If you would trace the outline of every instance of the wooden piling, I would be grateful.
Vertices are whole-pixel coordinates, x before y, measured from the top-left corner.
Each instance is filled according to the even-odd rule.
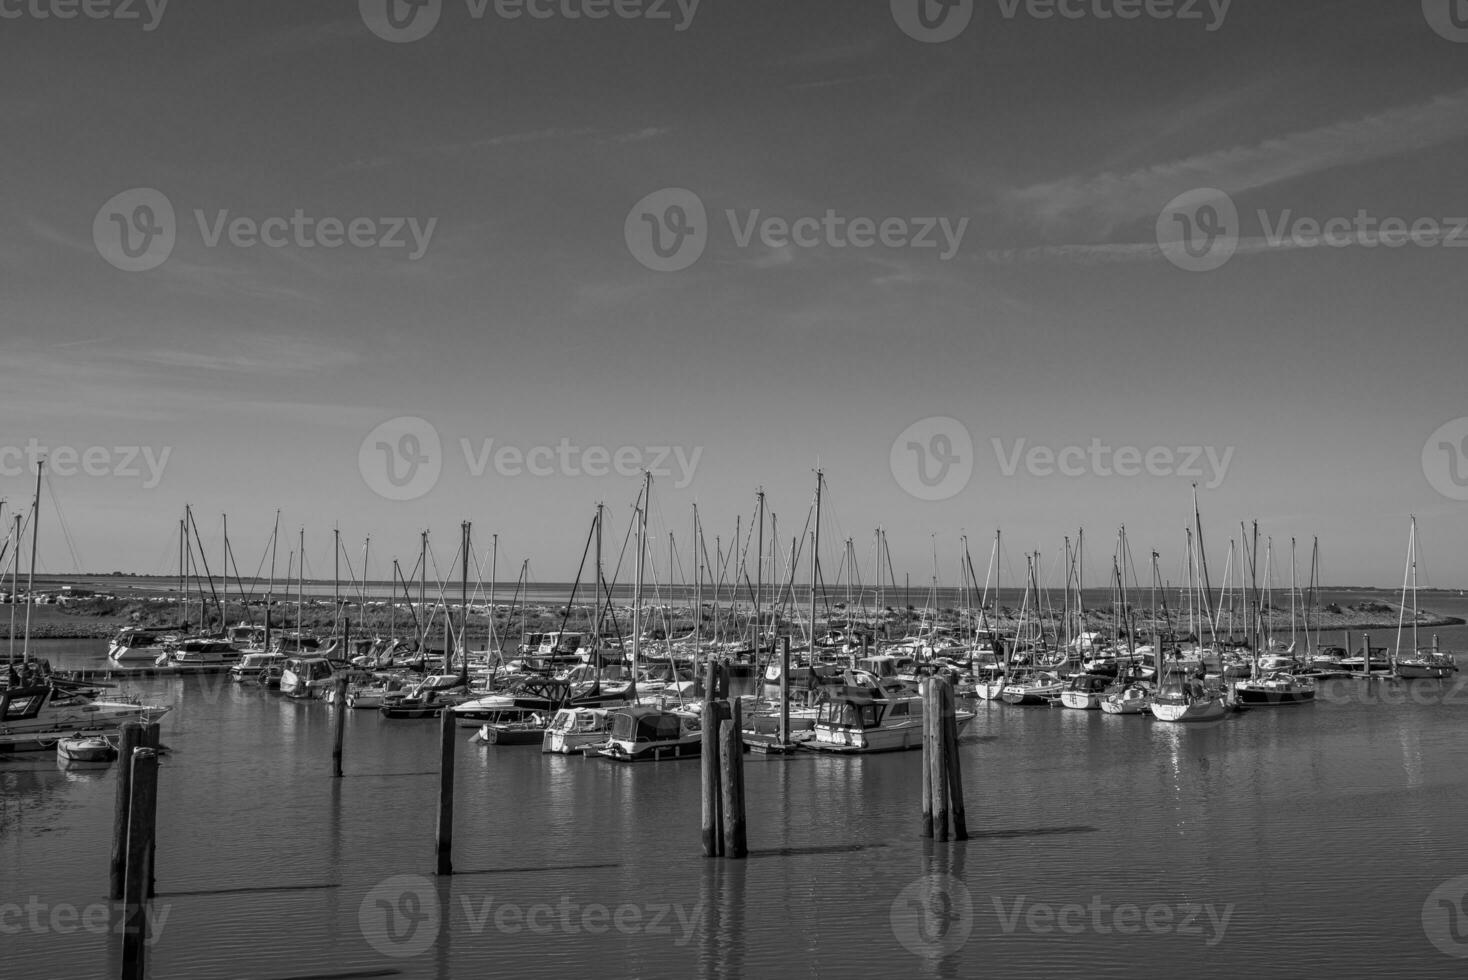
[[[790,637],[785,635],[782,639],[780,690],[780,696],[779,740],[782,747],[788,746],[790,742],[789,713],[789,697],[790,693],[789,680],[791,666],[790,655]]]
[[[121,901],[124,896],[124,888],[131,785],[133,751],[142,744],[144,726],[139,722],[127,722],[121,726],[119,742],[119,760],[112,848],[110,867],[109,898],[113,901]]]
[[[744,859],[748,855],[743,770],[742,714],[740,702],[732,698],[728,706],[728,714],[720,722],[720,754],[724,823],[724,856],[731,859]]]
[[[720,731],[721,715],[719,703],[710,696],[705,699],[702,712],[701,748],[702,808],[701,831],[704,857],[720,857],[724,852],[722,802],[720,788]],[[716,685],[716,666],[711,660],[708,665],[706,690],[711,693]]]
[[[157,794],[157,750],[146,747],[137,747],[127,762],[132,769],[124,888],[122,980],[144,980],[146,972],[145,953],[147,941],[147,901],[151,876],[152,853],[154,849]]]
[[[445,707],[440,716],[440,779],[436,841],[436,874],[446,876],[452,874],[452,849],[456,732],[454,716],[449,708]]]
[[[930,776],[930,758],[933,751],[932,738],[932,713],[930,709],[930,690],[932,679],[924,676],[919,682],[923,709],[922,748],[922,823],[921,836],[930,840],[934,835],[932,780]]]
[[[931,782],[932,814],[935,840],[945,843],[949,838],[949,805],[950,799],[945,744],[942,732],[943,720],[943,702],[942,691],[947,682],[938,677],[929,677],[928,696],[924,707],[925,719],[928,723],[933,751],[928,758],[928,774]]]
[[[143,726],[141,747],[152,749],[161,754],[161,726],[159,722],[153,721]],[[156,847],[151,847],[149,853],[147,876],[147,897],[151,899],[156,896]]]
[[[943,690],[943,736],[947,769],[947,780],[950,798],[950,810],[953,822],[953,840],[965,841],[968,837],[961,766],[958,753],[958,727],[956,715],[956,697],[952,686],[945,684]]]
[[[343,777],[343,755],[345,719],[348,710],[346,701],[348,685],[348,678],[344,674],[337,676],[335,690],[334,744],[332,760],[333,778]]]
[[[1363,645],[1363,675],[1369,679],[1371,675],[1372,666],[1371,662],[1370,633],[1362,633]]]

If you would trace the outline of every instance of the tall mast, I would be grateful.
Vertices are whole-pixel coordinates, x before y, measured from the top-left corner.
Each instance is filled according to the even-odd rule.
[[[815,503],[815,517],[812,535],[811,570],[811,581],[809,602],[810,614],[810,660],[814,671],[816,644],[816,593],[818,577],[818,557],[819,551],[823,472],[817,468]]]
[[[220,607],[221,617],[221,629],[225,630],[228,626],[227,604],[228,600],[229,554],[229,545],[227,525],[227,514],[222,514],[223,539],[222,598]]]
[[[602,536],[604,503],[598,502],[595,523],[595,570],[596,582],[594,590],[596,597],[595,615],[594,620],[595,635],[592,642],[599,652],[600,647],[604,608],[603,603],[603,592],[604,588],[602,546]],[[598,667],[600,664],[600,655],[598,651]]]
[[[492,536],[491,579],[489,593],[489,637],[488,642],[491,655],[496,654],[499,648],[499,642],[496,627],[495,597],[497,573],[497,546],[498,537],[497,533]]]
[[[701,546],[702,540],[698,517],[697,504],[693,503],[693,558],[696,570],[694,606],[694,655],[696,659],[701,654],[701,627],[702,619],[701,596],[701,589],[703,569],[703,554]],[[695,659],[695,669],[700,665]]]
[[[11,599],[9,641],[9,664],[13,667],[15,659],[15,640],[16,636],[15,623],[16,616],[15,611],[18,600],[18,575],[19,553],[22,541],[22,515],[18,513],[13,517],[15,526],[11,558]]]
[[[651,471],[644,471],[644,487],[640,499],[637,516],[638,521],[637,550],[635,569],[635,582],[632,665],[632,689],[635,702],[636,682],[640,663],[642,596],[647,516],[651,484]]]
[[[186,631],[188,622],[188,585],[186,552],[187,544],[187,529],[186,522],[182,517],[179,521],[179,587],[181,606],[181,618],[182,624]]]
[[[342,610],[340,594],[340,575],[339,571],[341,548],[339,526],[333,525],[333,606],[334,610],[333,623],[333,634],[340,634],[340,623]]]
[[[1211,584],[1209,579],[1201,518],[1198,506],[1197,487],[1195,482],[1193,489],[1194,512],[1200,572],[1203,585],[1203,610],[1205,617],[1212,618],[1210,603]]]
[[[418,603],[418,611],[422,617],[419,629],[419,646],[420,656],[426,656],[428,625],[428,619],[425,608],[426,600],[426,567],[428,532],[425,528],[420,534],[420,569]]]
[[[25,632],[23,647],[23,657],[28,663],[31,616],[31,610],[34,605],[34,577],[38,548],[39,511],[42,476],[46,459],[43,457],[38,460],[35,497],[32,514],[32,535],[30,565],[28,573],[26,614],[24,626]]]
[[[302,561],[298,562],[297,575],[298,583],[297,596],[297,632],[298,646],[303,633],[303,601],[304,579],[304,526],[299,529],[299,544],[298,553]]]
[[[271,540],[271,560],[267,591],[265,614],[265,632],[264,645],[266,649],[270,650],[270,639],[271,613],[273,605],[273,590],[275,578],[279,523],[280,513],[277,509]]]
[[[456,643],[461,653],[461,677],[467,685],[468,663],[467,629],[469,616],[468,593],[469,561],[471,542],[471,523],[466,520],[461,523],[462,534],[461,599],[461,623]]]
[[[1292,536],[1291,541],[1291,647],[1292,653],[1296,641],[1296,592],[1297,588],[1296,579],[1296,539]]]
[[[762,487],[757,491],[758,511],[758,523],[756,565],[756,585],[754,599],[754,615],[755,633],[754,652],[755,662],[758,663],[760,658],[762,625],[761,610],[762,577],[764,548],[763,544],[765,519],[764,518],[765,494]]]

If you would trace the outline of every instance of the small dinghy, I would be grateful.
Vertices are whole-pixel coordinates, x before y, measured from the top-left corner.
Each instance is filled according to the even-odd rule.
[[[115,759],[118,753],[117,748],[103,735],[86,735],[79,733],[75,735],[60,738],[57,743],[57,755],[59,761],[92,763],[109,762]]]

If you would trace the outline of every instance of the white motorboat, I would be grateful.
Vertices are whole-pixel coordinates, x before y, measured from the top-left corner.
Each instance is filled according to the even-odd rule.
[[[825,699],[819,705],[812,738],[801,743],[806,749],[846,754],[921,749],[924,729],[924,700],[922,696],[884,689],[880,686],[859,684],[828,688]],[[956,710],[957,723],[960,733],[975,716],[970,710]]]
[[[602,757],[625,762],[669,760],[702,756],[702,731],[700,715],[690,710],[674,710],[639,704],[609,709],[611,732],[605,746],[595,754]]]
[[[123,723],[131,721],[148,722],[161,716],[171,709],[167,706],[146,706],[135,700],[99,700],[80,694],[66,692],[49,684],[0,689],[0,753],[50,750],[62,738],[74,736],[117,735]]]
[[[546,753],[565,754],[578,754],[588,747],[601,745],[607,742],[611,733],[610,709],[604,708],[560,708],[547,727],[542,740],[542,751]]]

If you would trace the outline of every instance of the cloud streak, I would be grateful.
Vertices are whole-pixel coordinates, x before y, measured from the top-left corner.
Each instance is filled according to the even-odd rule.
[[[1341,166],[1365,163],[1431,148],[1468,135],[1468,89],[1422,103],[1298,133],[1254,145],[1229,148],[1128,172],[1070,177],[1017,189],[1001,195],[1000,204],[1012,216],[1051,232],[1102,234],[1121,224],[1158,214],[1168,200],[1197,187],[1215,187],[1233,194],[1269,186]]]

